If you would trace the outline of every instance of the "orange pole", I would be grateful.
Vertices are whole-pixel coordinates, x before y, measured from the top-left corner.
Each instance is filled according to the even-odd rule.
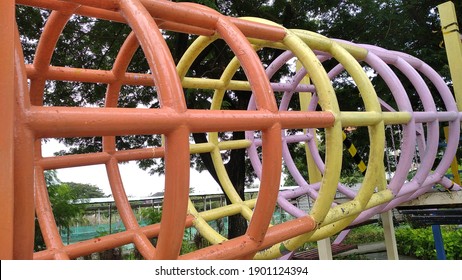
[[[281,132],[281,128],[277,123],[270,129],[263,132],[263,161],[262,163],[264,171],[268,170],[271,172],[263,172],[261,182],[261,188],[258,197],[253,216],[249,225],[247,232],[256,242],[261,242],[264,240],[266,232],[273,216],[277,198],[282,170],[282,145],[280,136]]]
[[[275,121],[279,122],[283,129],[295,129],[301,127],[309,128],[314,127],[320,128],[331,127],[334,121],[334,115],[329,112],[317,112],[283,111],[275,113],[264,111],[214,110],[189,110],[183,114],[176,114],[170,110],[158,109],[151,110],[131,108],[96,108],[54,107],[33,107],[28,114],[28,124],[39,137],[71,137],[104,135],[161,134],[171,132],[177,126],[187,123],[192,132],[215,131],[240,131],[266,129],[271,127]]]
[[[141,0],[141,2],[162,28],[169,29],[175,31],[199,35],[212,35],[219,14],[212,14],[207,10],[199,9],[198,5],[192,5],[189,3],[178,3],[167,1]],[[117,1],[83,0],[68,1],[81,4],[83,5],[76,9],[75,13],[86,16],[121,22],[126,20],[115,11],[118,7]],[[283,39],[285,35],[285,30],[281,27],[252,22],[236,18],[224,17],[234,24],[248,37],[259,38],[264,40],[279,41]],[[18,4],[30,5],[53,10],[62,10],[68,7],[70,3],[54,1],[36,0],[17,0]]]
[[[162,209],[162,217],[161,224],[166,224],[170,226],[161,227],[159,235],[157,250],[158,249],[157,259],[176,259],[180,252],[184,233],[187,210],[189,191],[190,170],[189,161],[190,154],[189,151],[189,132],[187,128],[181,125],[178,129],[171,133],[165,135],[165,149],[166,153],[165,162],[165,191]]]
[[[261,243],[251,239],[247,234],[234,239],[189,253],[180,257],[179,259],[188,259],[192,260],[211,259],[220,260],[239,259],[269,247],[273,245],[291,238],[314,230],[316,226],[316,223],[311,216],[308,215],[303,217],[288,221],[283,224],[278,224],[273,226],[268,229],[265,238]]]
[[[14,207],[15,211],[14,216],[14,251],[15,259],[31,259],[32,257],[34,238],[34,217],[35,213],[33,173],[34,151],[34,139],[32,134],[22,126],[18,126],[15,130],[15,138],[14,153],[15,157],[14,162]],[[21,114],[17,110],[16,115]]]
[[[35,209],[34,202],[34,178],[34,135],[25,124],[25,112],[30,109],[30,104],[26,73],[24,65],[24,59],[17,29],[15,29],[13,42],[14,46],[14,81],[14,95],[15,101],[13,106],[14,112],[14,160],[13,164],[14,184],[14,209],[13,232],[13,259],[32,259],[34,243],[34,214]]]
[[[123,162],[153,158],[163,158],[165,154],[164,147],[158,147],[154,148],[145,148],[125,150],[115,151],[112,153],[105,152],[82,154],[75,154],[56,157],[50,157],[42,158],[35,163],[40,166],[45,170],[65,168],[92,165],[104,164],[110,160],[111,156],[117,159],[118,162]]]
[[[0,213],[2,213],[2,220],[0,228],[0,259],[13,259],[13,245],[14,197],[14,177],[13,173],[14,157],[14,94],[14,50],[15,10],[14,0],[5,0],[0,2],[0,9],[1,13],[0,20],[0,92],[1,99],[0,106],[0,126],[2,129],[2,134],[0,138],[0,153],[1,157],[0,164]]]

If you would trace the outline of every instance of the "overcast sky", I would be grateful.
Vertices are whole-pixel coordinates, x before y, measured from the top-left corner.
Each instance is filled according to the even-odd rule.
[[[129,163],[119,164],[119,166],[125,190],[128,196],[137,197],[147,196],[152,193],[160,192],[164,190],[164,176],[153,175],[149,175],[147,171],[141,170],[134,161]],[[63,182],[71,182],[92,184],[97,186],[107,194],[111,194],[110,186],[107,178],[105,165],[91,165],[93,166],[78,167],[74,168],[58,169],[57,172],[58,178]],[[213,192],[219,191],[219,186],[210,175],[206,171],[199,174],[196,170],[191,170],[191,175],[190,184],[194,189],[196,193]],[[42,146],[43,157],[52,156],[54,152],[64,149],[66,147],[55,140],[52,140]]]

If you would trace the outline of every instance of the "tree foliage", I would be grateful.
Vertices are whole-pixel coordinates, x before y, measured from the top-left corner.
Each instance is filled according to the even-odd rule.
[[[407,1],[398,0],[378,1],[361,0],[355,1],[342,0],[338,1],[304,1],[308,8],[306,11],[308,16],[316,20],[316,26],[314,30],[328,37],[347,40],[355,43],[368,44],[407,53],[423,60],[433,68],[451,85],[449,70],[442,37],[437,6],[445,1],[426,0],[422,1],[413,0]],[[340,109],[346,111],[362,111],[364,108],[357,89],[353,83],[342,75],[333,81]],[[367,160],[369,151],[368,132],[366,128],[358,128],[347,135],[358,150],[358,154],[367,164]],[[361,181],[361,177],[355,163],[345,149],[343,157],[341,180],[352,183]],[[393,107],[397,108],[390,91],[380,76],[371,76],[371,80],[379,96]],[[422,105],[415,89],[403,75],[396,71],[404,85],[414,110],[424,110]],[[398,143],[401,139],[396,129],[391,131],[387,127],[386,136],[387,140],[386,147],[391,150],[400,149],[393,143]],[[462,2],[454,1],[458,22],[462,22]],[[436,89],[430,86],[438,108],[444,108],[442,101],[436,94]],[[296,163],[300,170],[306,173],[306,162],[298,160]],[[336,64],[335,60],[324,64],[328,70]],[[385,165],[389,165],[393,168],[396,163],[385,158]],[[299,155],[304,149],[297,148],[292,151]],[[462,151],[459,147],[458,159],[461,159]],[[287,184],[293,182],[289,175]],[[440,134],[441,142],[443,138],[442,130]],[[440,159],[436,159],[436,165]]]
[[[84,200],[90,198],[104,197],[105,195],[100,188],[93,185],[70,182],[68,183],[62,183],[58,178],[56,170],[49,170],[44,173],[53,214],[57,227],[64,230],[68,230],[72,225],[83,217],[85,210],[85,205],[81,203]],[[46,247],[37,221],[36,219],[35,240],[35,250],[42,250]]]
[[[80,200],[84,199],[97,198],[107,197],[107,195],[98,187],[96,185],[79,183],[71,182],[63,182],[62,185],[67,185],[76,198],[80,199]]]

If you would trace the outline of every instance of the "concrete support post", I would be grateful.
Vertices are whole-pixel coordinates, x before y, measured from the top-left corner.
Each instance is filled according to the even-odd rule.
[[[399,258],[397,249],[397,245],[395,235],[395,230],[394,230],[392,210],[389,210],[389,211],[382,213],[381,216],[384,231],[385,245],[386,246],[387,256],[388,260],[398,260]]]
[[[319,258],[321,260],[333,260],[332,251],[330,240],[330,238],[327,238],[317,241]]]

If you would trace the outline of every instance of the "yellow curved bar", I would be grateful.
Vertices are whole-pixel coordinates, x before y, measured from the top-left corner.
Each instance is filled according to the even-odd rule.
[[[326,139],[328,139],[326,146],[325,173],[321,182],[322,186],[319,192],[319,197],[315,202],[311,211],[310,215],[316,220],[318,224],[321,224],[328,211],[335,195],[337,185],[340,175],[342,151],[342,146],[341,123],[337,120],[332,128],[326,128]],[[313,83],[316,87],[319,98],[319,103],[324,111],[330,111],[334,116],[338,116],[340,112],[335,93],[330,80],[321,64],[312,50],[295,34],[288,30],[288,35],[284,38],[283,42],[295,55],[308,72],[311,78]]]
[[[239,140],[235,141],[219,142],[217,132],[210,132],[208,142],[204,147],[210,154],[215,167],[218,178],[223,189],[227,196],[233,204],[240,206],[237,208],[242,216],[250,221],[253,212],[242,200],[236,192],[229,178],[221,157],[220,150],[225,149],[236,149],[249,147],[251,143],[247,140]],[[212,101],[211,108],[213,110],[221,109],[224,94],[235,73],[240,68],[240,62],[235,56],[227,66],[219,80],[214,80],[200,79],[189,80],[189,86],[194,86],[196,85],[215,89]],[[211,43],[218,37],[211,37],[199,36],[188,49],[180,61],[177,68],[180,76],[184,83],[184,77],[195,58]],[[215,243],[222,239],[221,235],[217,234],[212,228],[207,226],[203,223],[203,219],[199,213],[195,210],[193,205],[190,205],[190,211],[196,218],[195,226],[208,241]],[[247,82],[236,82],[247,90],[250,89],[250,84]],[[220,214],[226,214],[226,209]],[[219,85],[218,88],[213,86]]]
[[[326,129],[326,139],[328,139],[326,146],[325,173],[321,182],[322,185],[317,198],[310,213],[310,214],[320,226],[326,216],[333,201],[337,188],[337,184],[340,174],[342,150],[342,131],[340,122],[337,119],[332,127]],[[319,103],[323,110],[331,112],[335,116],[339,116],[340,112],[336,97],[330,80],[321,64],[311,49],[297,36],[289,30],[287,30],[287,35],[283,40],[283,44],[298,58],[300,62],[307,70],[313,83],[316,87],[319,98]],[[260,252],[254,257],[257,259],[275,258],[281,256],[283,252],[295,250],[309,239],[313,232],[298,236],[275,245],[270,248]]]
[[[383,171],[383,153],[385,137],[384,129],[384,125],[381,108],[376,93],[372,84],[361,66],[354,57],[337,43],[318,34],[312,32],[296,30],[294,32],[302,38],[305,42],[331,54],[337,61],[342,64],[354,80],[360,92],[367,113],[376,114],[377,123],[369,126],[370,152],[367,170],[362,186],[355,199],[359,202],[362,207],[365,207],[375,188],[383,184],[384,175],[380,175]],[[365,49],[362,53],[362,59],[368,54]],[[350,123],[349,126],[359,126],[358,124]],[[339,118],[343,125],[342,113]],[[357,55],[361,48],[357,48]],[[354,219],[350,217],[346,220]],[[318,40],[313,40],[314,37]],[[347,225],[345,219],[345,226]]]
[[[193,221],[193,225],[202,235],[207,236],[207,240],[213,244],[216,244],[224,241],[228,239],[221,235],[212,228],[201,216],[197,211],[190,199],[188,202],[188,213],[194,216],[195,220]]]
[[[340,42],[335,42],[328,38],[320,34],[306,30],[296,29],[291,29],[296,35],[301,37],[304,41],[310,48],[315,49],[327,51],[332,43],[339,45],[343,49],[350,53],[356,60],[364,60],[367,55],[368,51],[364,48],[353,45]]]
[[[209,37],[205,36],[199,36],[188,48],[181,58],[177,65],[177,72],[181,80],[183,80],[192,64],[197,57],[207,46],[218,38],[218,36],[213,36]]]
[[[306,242],[314,241],[326,238],[333,235],[332,234],[333,231],[338,232],[345,228],[345,223],[351,223],[351,218],[344,219],[345,214],[344,212],[345,210],[347,217],[351,216],[355,217],[363,211],[382,204],[392,200],[394,197],[393,193],[387,189],[373,194],[367,205],[363,208],[362,206],[355,202],[348,202],[341,205],[337,206],[331,210],[326,218],[326,225],[322,227],[311,236]],[[343,220],[335,221],[339,219]],[[354,203],[353,205],[350,203]]]

